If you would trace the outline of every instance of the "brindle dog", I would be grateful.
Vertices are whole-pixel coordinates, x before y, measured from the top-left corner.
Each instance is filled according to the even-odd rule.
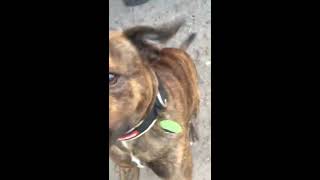
[[[194,33],[178,48],[161,48],[160,46],[172,38],[184,23],[184,20],[178,20],[156,28],[144,26],[135,27],[121,32],[109,32],[109,143],[109,149],[111,158],[120,167],[120,180],[139,180],[139,168],[146,166],[152,169],[154,173],[163,179],[170,180],[192,180],[192,169],[191,142],[197,139],[193,120],[199,109],[199,100],[198,77],[195,66],[190,57],[185,51],[195,37]],[[169,119],[179,123],[182,128],[182,133],[169,133],[161,128],[158,121],[144,134],[136,139],[128,141],[120,141],[119,137],[137,125],[150,114],[157,99],[157,94],[159,90],[160,83],[166,93],[166,106],[157,115],[157,119]]]

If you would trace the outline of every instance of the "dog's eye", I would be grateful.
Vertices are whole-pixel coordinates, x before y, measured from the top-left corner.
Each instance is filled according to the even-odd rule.
[[[113,85],[117,82],[118,76],[114,74],[110,73],[109,74],[109,85]]]

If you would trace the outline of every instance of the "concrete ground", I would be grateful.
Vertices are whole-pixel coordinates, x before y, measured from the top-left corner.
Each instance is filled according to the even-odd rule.
[[[211,74],[211,0],[153,0],[143,5],[129,8],[124,6],[121,0],[109,0],[110,13],[109,14],[109,30],[114,29],[120,29],[137,25],[158,25],[172,20],[176,17],[186,17],[187,23],[172,41],[168,43],[168,46],[176,47],[187,37],[190,32],[197,32],[197,38],[188,51],[191,56],[193,57],[199,73],[200,78],[201,98],[201,105],[197,128],[199,132],[200,140],[193,145],[193,155],[194,161],[193,180],[211,180]],[[140,180],[159,180],[150,169],[142,169]],[[109,179],[114,180],[119,180],[114,164],[109,159],[110,171]]]

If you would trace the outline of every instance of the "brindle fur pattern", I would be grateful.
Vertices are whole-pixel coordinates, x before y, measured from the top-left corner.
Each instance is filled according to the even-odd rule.
[[[190,57],[185,51],[194,38],[193,34],[182,44],[180,48],[161,48],[155,45],[155,41],[161,44],[166,42],[175,35],[179,28],[183,25],[183,21],[177,21],[158,28],[146,27],[142,26],[129,29],[122,32],[109,32],[109,72],[120,76],[115,86],[109,86],[109,139],[112,144],[110,146],[110,155],[112,159],[120,168],[120,176],[121,180],[139,180],[139,170],[134,162],[131,161],[130,152],[141,161],[143,165],[152,169],[159,177],[169,180],[192,180],[192,161],[190,141],[196,135],[194,129],[192,120],[198,111],[199,105],[199,94],[197,74],[195,66]],[[165,132],[160,128],[158,123],[149,131],[138,139],[132,141],[122,142],[116,141],[116,138],[131,128],[144,118],[151,111],[151,105],[154,103],[159,83],[156,77],[155,72],[157,74],[168,95],[168,107],[161,113],[159,118],[173,119],[182,125],[183,132],[179,134],[170,134]]]

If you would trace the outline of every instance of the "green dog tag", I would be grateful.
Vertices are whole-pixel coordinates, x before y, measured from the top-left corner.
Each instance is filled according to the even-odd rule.
[[[165,130],[171,133],[178,133],[182,132],[182,127],[179,125],[180,124],[172,120],[163,120],[161,121],[160,122],[160,127]]]

